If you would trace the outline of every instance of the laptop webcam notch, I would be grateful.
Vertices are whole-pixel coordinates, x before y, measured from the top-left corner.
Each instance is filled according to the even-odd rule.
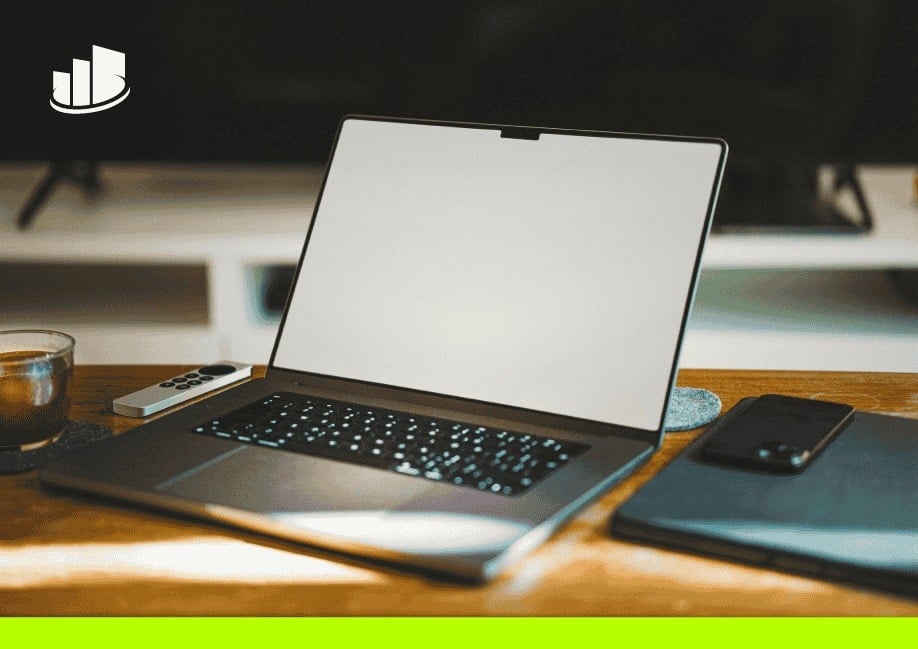
[[[509,127],[501,129],[501,138],[538,141],[540,137],[540,131],[532,128]]]

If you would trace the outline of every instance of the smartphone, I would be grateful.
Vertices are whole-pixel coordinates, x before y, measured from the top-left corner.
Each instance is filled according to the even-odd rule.
[[[850,405],[770,394],[758,397],[752,404],[716,431],[703,445],[702,452],[706,459],[734,464],[750,465],[765,470],[783,472],[799,472],[805,469],[843,428],[849,421],[854,411]]]

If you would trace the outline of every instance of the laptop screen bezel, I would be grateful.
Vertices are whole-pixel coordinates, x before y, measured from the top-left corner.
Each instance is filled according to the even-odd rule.
[[[678,369],[678,360],[699,277],[703,248],[710,229],[728,151],[727,143],[720,138],[648,134],[641,134],[512,125],[446,121],[353,114],[344,116],[339,123],[324,172],[322,181],[276,335],[267,370],[267,377],[304,386],[346,393],[357,399],[363,397],[451,410],[477,415],[512,420],[539,426],[583,432],[621,435],[650,442],[657,446],[661,443],[666,410],[670,400]],[[720,154],[698,243],[667,385],[668,395],[664,401],[658,429],[650,430],[634,428],[581,418],[468,398],[360,380],[277,366],[275,361],[293,295],[306,254],[343,127],[350,120],[426,125],[499,131],[505,136],[534,139],[543,134],[714,144],[720,148]]]

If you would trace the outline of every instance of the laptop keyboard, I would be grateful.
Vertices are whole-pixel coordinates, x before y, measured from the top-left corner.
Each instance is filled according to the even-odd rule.
[[[195,427],[192,432],[229,439],[244,443],[380,468],[403,474],[509,496],[519,495],[588,449],[587,445],[478,425],[284,392],[279,392]]]

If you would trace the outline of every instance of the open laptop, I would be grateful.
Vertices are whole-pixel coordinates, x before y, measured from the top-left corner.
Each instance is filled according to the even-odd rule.
[[[474,581],[487,580],[549,536],[572,513],[644,462],[659,445],[679,350],[726,156],[726,144],[720,140],[358,117],[342,119],[265,378],[250,381],[66,457],[39,473],[46,483],[197,516],[283,538]]]

